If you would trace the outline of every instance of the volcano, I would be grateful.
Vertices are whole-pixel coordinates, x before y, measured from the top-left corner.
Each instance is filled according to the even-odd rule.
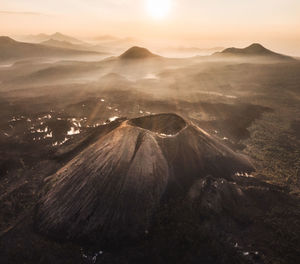
[[[207,177],[228,180],[236,173],[252,172],[254,168],[246,157],[231,150],[191,122],[175,114],[159,114],[124,120],[114,124],[114,128],[104,133],[78,153],[63,167],[48,179],[48,182],[37,206],[36,225],[39,231],[55,238],[75,240],[82,239],[90,241],[109,240],[135,239],[142,235],[150,227],[152,218],[161,204],[167,204],[171,200],[186,196],[192,192],[196,182]]]

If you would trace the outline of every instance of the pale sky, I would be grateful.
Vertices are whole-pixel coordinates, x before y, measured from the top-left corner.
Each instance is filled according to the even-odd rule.
[[[30,0],[0,0],[0,35],[9,35],[47,33],[52,33],[57,31],[67,34],[82,37],[90,37],[96,35],[108,34],[123,37],[129,36],[144,39],[163,39],[175,43],[180,42],[203,47],[236,45],[242,46],[252,42],[259,42],[285,53],[300,55],[300,0],[159,0],[153,0],[154,10],[149,10],[149,0]],[[160,3],[164,1],[171,3],[163,14],[159,13],[164,7]]]

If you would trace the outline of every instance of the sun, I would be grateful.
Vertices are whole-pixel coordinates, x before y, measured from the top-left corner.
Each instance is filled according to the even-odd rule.
[[[160,19],[165,18],[168,14],[171,8],[171,0],[146,0],[146,3],[147,11],[151,17],[155,18],[156,19]]]

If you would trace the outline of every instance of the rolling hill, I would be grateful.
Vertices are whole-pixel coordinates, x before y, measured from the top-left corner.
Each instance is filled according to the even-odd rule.
[[[135,46],[129,49],[121,55],[118,57],[123,60],[132,59],[142,59],[153,58],[157,58],[161,57],[157,55],[150,52],[148,49],[140,47]]]
[[[245,48],[233,48],[235,47],[228,48],[220,52],[217,52],[213,54],[213,56],[217,57],[257,57],[269,59],[280,60],[293,60],[293,58],[285,55],[274,52],[257,43],[254,43],[249,46]]]

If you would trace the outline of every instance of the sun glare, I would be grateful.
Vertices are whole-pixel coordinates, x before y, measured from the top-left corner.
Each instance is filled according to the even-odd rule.
[[[170,10],[171,6],[171,0],[146,0],[147,10],[150,16],[156,19],[161,19],[167,16]]]

